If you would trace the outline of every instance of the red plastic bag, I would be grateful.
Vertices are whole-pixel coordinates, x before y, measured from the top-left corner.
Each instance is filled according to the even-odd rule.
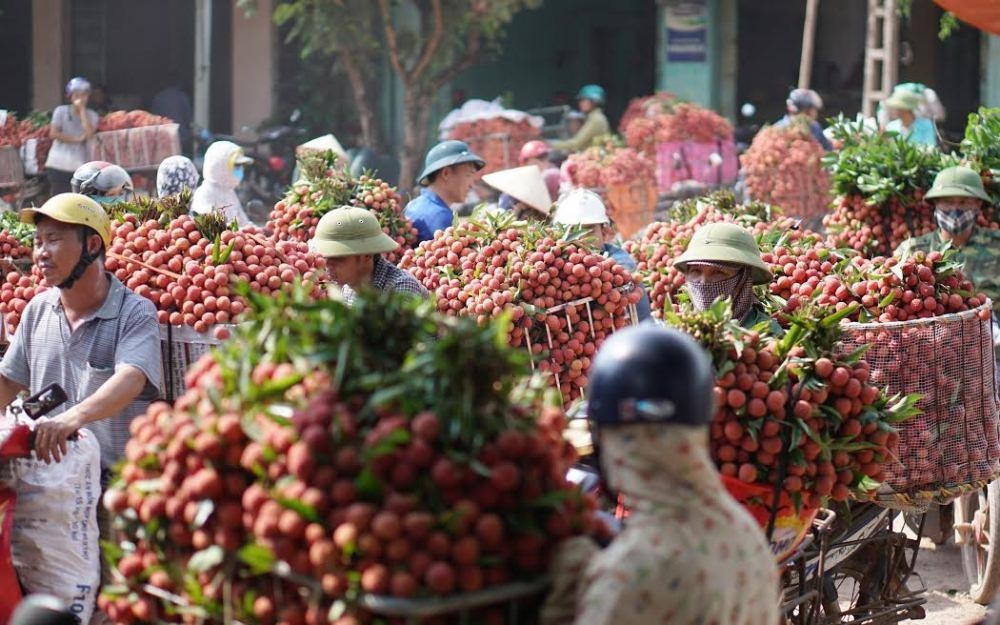
[[[819,509],[805,506],[797,507],[786,493],[782,492],[778,502],[773,531],[770,537],[770,544],[778,562],[782,561],[794,552],[804,539]],[[769,525],[774,499],[774,489],[771,485],[745,483],[737,479],[725,476],[720,476],[725,488],[734,499],[745,507],[765,531]]]
[[[15,608],[22,598],[19,582],[11,558],[11,534],[16,494],[14,490],[7,487],[0,487],[0,625],[6,625],[9,621]]]

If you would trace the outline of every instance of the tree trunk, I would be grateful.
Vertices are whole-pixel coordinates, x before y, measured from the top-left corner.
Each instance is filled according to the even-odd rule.
[[[400,185],[401,190],[412,189],[416,184],[416,177],[422,169],[426,152],[429,148],[430,122],[433,98],[433,92],[426,87],[419,85],[404,85],[404,137],[403,144],[399,152],[399,158],[401,166]]]
[[[361,127],[361,137],[362,147],[366,147],[380,153],[385,149],[385,140],[379,114],[379,103],[376,96],[378,90],[369,88],[368,81],[359,66],[357,61],[352,55],[342,54],[340,59],[351,84],[356,109]]]

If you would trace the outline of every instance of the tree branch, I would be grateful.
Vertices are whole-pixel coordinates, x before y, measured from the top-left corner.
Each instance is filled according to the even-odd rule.
[[[481,49],[481,36],[475,28],[471,27],[468,32],[465,50],[461,58],[455,63],[448,67],[443,69],[431,78],[430,83],[431,87],[436,91],[451,81],[460,74],[474,66],[479,60]]]
[[[382,19],[390,61],[393,67],[404,83],[409,83],[409,76],[403,67],[399,57],[398,44],[396,32],[392,19],[387,0],[378,0],[378,4]]]
[[[431,3],[434,27],[421,55],[412,72],[412,80],[418,81],[427,69],[439,47],[443,36],[443,20],[441,4],[441,0],[432,0]]]

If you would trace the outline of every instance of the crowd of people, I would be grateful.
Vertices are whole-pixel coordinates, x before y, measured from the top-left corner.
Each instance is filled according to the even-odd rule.
[[[705,354],[689,337],[651,321],[615,334],[597,353],[591,376],[588,413],[607,486],[629,498],[633,514],[625,528],[603,552],[584,540],[568,541],[554,564],[555,588],[542,614],[545,623],[716,623],[772,625],[778,621],[778,572],[758,524],[725,493],[708,453],[707,429],[715,409],[712,402],[713,370]],[[55,141],[46,164],[53,196],[40,207],[21,211],[22,220],[35,225],[34,262],[53,288],[30,301],[20,323],[31,332],[16,332],[0,365],[0,407],[7,407],[22,393],[33,394],[54,383],[64,388],[68,399],[61,411],[36,426],[36,456],[41,463],[60,462],[77,433],[97,437],[103,478],[123,455],[130,421],[159,396],[162,364],[155,307],[104,269],[104,260],[112,239],[106,206],[128,199],[135,192],[129,173],[114,163],[87,161],[85,143],[96,131],[99,116],[89,105],[93,87],[78,77],[66,85],[67,103],[54,110],[50,134]],[[499,194],[495,210],[511,212],[528,227],[541,223],[581,227],[591,245],[629,271],[637,263],[621,246],[603,197],[587,188],[562,192],[556,153],[581,150],[609,131],[603,88],[586,84],[576,96],[584,121],[571,138],[554,142],[530,141],[520,151],[518,167],[486,174],[481,180]],[[732,301],[732,315],[747,328],[770,322],[752,289],[773,279],[750,232],[732,223],[701,227],[674,265],[683,273],[692,305],[703,310],[722,298]],[[430,297],[420,282],[382,257],[400,246],[384,233],[374,213],[358,207],[330,211],[320,219],[309,247],[325,258],[329,274],[349,302],[365,287]],[[993,253],[997,234],[974,225],[982,202],[989,202],[977,173],[962,166],[942,170],[926,198],[934,202],[938,230],[903,244],[903,250],[956,247],[978,289],[1000,300],[1000,254]],[[431,147],[416,182],[420,191],[404,210],[424,242],[456,222],[455,205],[463,203],[487,162],[462,141],[448,140]],[[251,223],[235,192],[249,160],[237,144],[218,140],[207,149],[202,173],[185,155],[164,159],[156,175],[157,196],[191,192],[193,214],[220,209],[240,226]],[[893,118],[884,126],[918,144],[936,144],[933,119],[918,113],[923,99],[915,86],[900,86],[884,104]],[[818,122],[823,103],[815,91],[796,89],[788,96],[785,123],[805,115],[816,140],[827,150],[835,149]],[[26,620],[53,613],[52,604],[35,599],[24,603]],[[637,309],[638,321],[650,320],[650,300],[644,292]],[[98,514],[102,533],[109,537],[107,516]],[[663,527],[692,529],[663,532]]]

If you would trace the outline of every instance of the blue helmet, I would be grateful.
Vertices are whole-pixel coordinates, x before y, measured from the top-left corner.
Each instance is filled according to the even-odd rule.
[[[597,106],[603,106],[606,101],[606,96],[605,91],[601,86],[594,84],[588,84],[581,88],[576,97],[577,100],[586,99],[593,101]]]
[[[614,426],[644,423],[655,423],[700,426],[708,424],[715,413],[713,390],[715,378],[713,368],[708,355],[694,339],[681,331],[647,324],[618,331],[600,347],[591,369],[589,387],[588,417],[594,426]]]
[[[423,170],[417,178],[418,185],[428,185],[428,176],[446,167],[468,162],[475,163],[477,169],[482,169],[485,165],[485,161],[479,156],[472,152],[470,147],[465,142],[457,140],[446,140],[432,147],[427,153]]]

